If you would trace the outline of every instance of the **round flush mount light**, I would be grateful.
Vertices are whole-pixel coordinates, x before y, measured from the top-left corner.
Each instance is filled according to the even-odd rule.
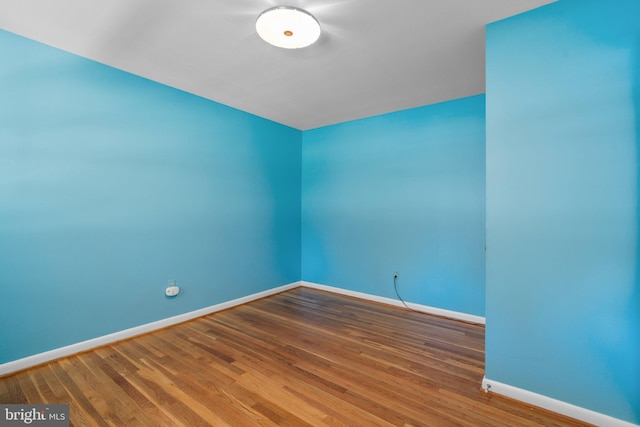
[[[319,38],[321,30],[318,21],[308,12],[302,9],[290,6],[277,6],[263,11],[258,17],[256,21],[256,31],[262,39],[271,44],[278,47],[290,49],[302,48],[311,45]]]

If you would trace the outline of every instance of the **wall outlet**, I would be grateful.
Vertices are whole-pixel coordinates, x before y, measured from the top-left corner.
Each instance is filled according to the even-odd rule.
[[[180,288],[176,286],[168,286],[165,291],[165,295],[169,297],[173,297],[177,295],[180,291]]]
[[[175,297],[180,292],[180,288],[176,285],[176,281],[175,279],[173,280],[169,280],[168,282],[168,286],[165,291],[165,295],[169,297]]]
[[[394,278],[398,278],[399,274],[397,271],[394,273]]]

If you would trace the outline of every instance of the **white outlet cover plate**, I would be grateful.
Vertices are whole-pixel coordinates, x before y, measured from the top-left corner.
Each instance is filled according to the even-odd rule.
[[[178,286],[169,286],[171,287],[167,287],[165,292],[166,296],[177,296],[180,290]]]

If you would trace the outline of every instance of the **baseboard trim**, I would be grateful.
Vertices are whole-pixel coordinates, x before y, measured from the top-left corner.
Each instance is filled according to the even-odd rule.
[[[300,285],[306,287],[354,297],[395,306],[404,307],[404,305],[400,300],[354,291],[348,290],[331,286],[310,282],[302,281]],[[407,306],[414,310],[426,313],[455,319],[477,324],[485,324],[485,318],[480,316],[463,313],[414,303],[407,302]]]
[[[402,302],[393,299],[305,281],[299,281],[278,287],[175,316],[109,334],[66,346],[12,361],[0,365],[0,377],[8,375],[61,358],[82,352],[171,326],[236,306],[302,286],[396,306],[403,307]],[[412,303],[406,303],[409,307],[415,310],[430,314],[452,318],[478,324],[485,324],[485,318],[478,316]]]
[[[504,396],[535,406],[545,409],[582,421],[599,426],[616,427],[638,427],[638,425],[627,421],[622,420],[578,406],[533,392],[495,381],[484,377],[482,381],[482,388],[487,392],[493,393]]]
[[[160,320],[138,326],[113,333],[52,350],[5,363],[0,365],[0,377],[14,373],[61,358],[82,352],[147,333],[191,320],[200,317],[266,297],[301,286],[301,281],[292,283],[207,307]]]
[[[8,375],[61,358],[161,329],[256,300],[302,286],[400,307],[404,305],[398,300],[306,281],[299,281],[285,285],[175,316],[70,345],[5,363],[0,365],[0,377]],[[580,407],[542,395],[483,377],[482,387],[485,391],[501,395],[586,422],[600,426],[617,427],[639,427],[639,425]],[[406,303],[410,308],[422,312],[456,319],[478,324],[485,324],[484,317],[412,303]]]

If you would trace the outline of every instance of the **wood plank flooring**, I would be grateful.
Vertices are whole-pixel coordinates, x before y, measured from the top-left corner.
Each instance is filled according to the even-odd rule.
[[[162,330],[43,365],[0,379],[0,403],[70,403],[71,425],[78,426],[403,426],[582,426],[586,424],[482,391],[480,385],[484,368],[484,327],[305,288],[293,290]]]

